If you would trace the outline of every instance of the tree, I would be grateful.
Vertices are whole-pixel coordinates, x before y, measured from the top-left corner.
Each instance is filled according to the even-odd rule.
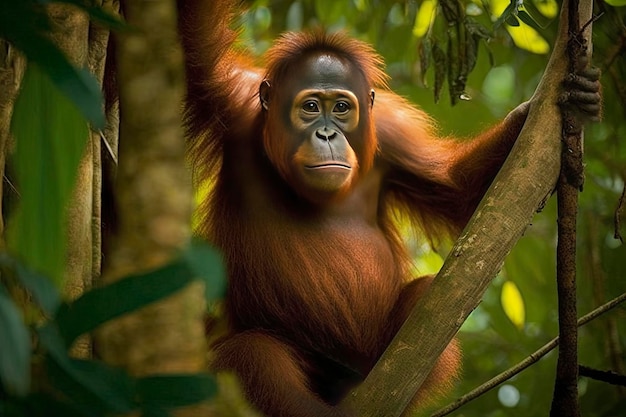
[[[19,297],[25,288],[34,296],[34,302],[21,296],[23,313],[33,311],[32,324],[38,337],[32,369],[44,376],[30,389],[30,341],[14,302],[2,291],[3,331],[2,392],[10,395],[1,407],[10,415],[67,414],[71,415],[125,413],[138,409],[148,414],[197,403],[214,392],[214,381],[206,372],[206,346],[204,327],[205,298],[215,287],[217,256],[203,247],[190,246],[191,192],[185,165],[180,110],[183,93],[182,53],[178,44],[174,1],[145,4],[127,4],[125,10],[128,26],[98,7],[78,1],[41,7],[34,2],[4,6],[9,12],[3,26],[7,38],[27,56],[28,64],[11,125],[16,142],[15,163],[20,195],[19,205],[11,216],[8,241],[9,253],[2,256],[3,285]],[[107,44],[103,22],[121,30],[117,71],[124,114],[120,128],[124,151],[119,159],[117,195],[119,227],[99,288],[84,292],[100,276],[101,182],[100,142],[105,123],[100,92]],[[99,326],[98,353],[108,364],[90,359],[88,342],[80,348],[76,339]],[[133,94],[138,80],[148,72],[162,88]],[[50,282],[29,268],[48,273],[69,296],[67,302],[62,301]],[[168,103],[149,112],[137,106],[145,99]],[[175,414],[199,414],[206,406],[186,407]],[[35,22],[29,34],[21,25],[22,20]],[[162,30],[155,33],[144,25],[157,22]],[[132,66],[138,56],[153,65]],[[56,176],[46,189],[39,186],[51,175]],[[90,120],[92,131],[88,131],[85,118]],[[35,170],[27,169],[34,160]],[[100,22],[90,23],[89,16]]]

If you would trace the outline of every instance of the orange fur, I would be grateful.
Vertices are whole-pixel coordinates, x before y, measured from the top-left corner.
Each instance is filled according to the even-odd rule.
[[[271,417],[345,416],[335,405],[356,384],[366,376],[430,281],[425,279],[409,283],[410,260],[393,219],[399,209],[432,239],[461,230],[497,172],[518,134],[526,114],[522,112],[469,143],[439,138],[428,115],[387,89],[381,59],[370,46],[341,34],[327,35],[320,31],[283,35],[266,56],[267,68],[255,68],[245,56],[233,51],[235,33],[227,27],[233,5],[228,1],[185,0],[180,7],[180,20],[187,61],[188,93],[185,117],[190,143],[190,155],[196,179],[215,178],[211,196],[198,207],[201,217],[199,233],[223,251],[230,280],[226,304],[230,333],[216,345],[215,369],[235,370],[252,402]],[[271,83],[271,100],[286,97],[285,85],[298,76],[298,66],[306,55],[327,54],[350,63],[359,81],[357,94],[366,110],[361,138],[349,138],[359,160],[359,176],[339,198],[321,203],[309,201],[290,185],[288,169],[281,167],[291,152],[287,147],[290,128],[275,115],[261,108],[257,91],[265,78]],[[454,380],[459,368],[459,351],[454,341],[442,356],[416,398],[420,401],[434,396]],[[373,109],[369,109],[369,88],[377,89]]]

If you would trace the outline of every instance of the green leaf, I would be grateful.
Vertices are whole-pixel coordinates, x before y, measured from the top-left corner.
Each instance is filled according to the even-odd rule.
[[[446,21],[451,25],[460,22],[460,18],[464,15],[460,2],[453,0],[440,0],[439,5]]]
[[[550,46],[546,40],[542,37],[538,31],[525,24],[514,27],[508,27],[508,31],[516,46],[536,54],[545,54],[549,52]]]
[[[188,264],[196,278],[202,279],[205,283],[205,294],[207,301],[213,301],[224,296],[226,284],[225,275],[226,275],[223,261],[219,251],[199,240],[193,242],[190,246],[183,254],[184,259]]]
[[[133,381],[123,370],[110,367],[100,362],[73,359],[68,356],[65,349],[65,345],[57,329],[52,325],[47,325],[38,331],[41,343],[46,349],[46,361],[49,380],[54,382],[54,388],[63,393],[71,393],[71,400],[73,404],[90,416],[103,416],[112,413],[128,413],[137,408],[133,398]]]
[[[471,35],[468,30],[466,38],[466,61],[467,59],[466,66],[467,72],[472,71],[475,67],[477,60],[478,56],[479,44],[479,38]]]
[[[480,23],[475,19],[471,17],[466,17],[465,23],[465,27],[469,33],[473,36],[481,39],[488,40],[493,39],[494,35],[491,31]]]
[[[168,375],[148,377],[138,379],[136,388],[139,401],[143,410],[153,411],[161,409],[170,409],[195,404],[213,397],[217,392],[217,385],[214,377],[207,374],[187,374],[183,375]]]
[[[14,44],[21,38],[30,32],[49,30],[51,26],[47,15],[44,9],[37,7],[35,0],[24,0],[20,1],[0,0],[0,38],[4,38]]]
[[[8,392],[22,397],[28,393],[30,385],[30,369],[31,345],[29,332],[22,319],[19,309],[3,290],[0,287],[0,380]]]
[[[534,24],[534,26],[522,19],[526,23],[533,27],[545,29],[551,23],[552,19],[546,16],[535,6],[534,2],[529,0],[525,0],[522,6],[524,10],[532,20]]]
[[[64,402],[61,398],[56,398],[49,393],[45,394],[35,392],[31,394],[18,403],[13,406],[18,407],[12,415],[10,411],[7,417],[49,417],[53,416],[72,417],[86,417],[85,414],[68,402]],[[2,415],[1,410],[0,406],[0,415]]]
[[[512,15],[516,10],[516,6],[517,0],[511,0],[510,4],[506,7],[502,13],[494,23],[493,28],[494,26],[494,30],[496,30],[506,22]]]
[[[11,127],[16,141],[16,150],[13,161],[20,190],[20,207],[9,225],[9,246],[25,262],[33,268],[51,277],[56,284],[61,285],[65,267],[66,231],[66,208],[70,200],[76,178],[77,169],[88,137],[87,125],[75,106],[51,82],[38,65],[30,63],[25,73],[21,91],[16,101]]]
[[[529,15],[529,14],[522,10],[520,10],[517,15],[520,20],[529,26],[535,29],[536,30],[541,30],[541,29],[540,25],[536,22],[534,18]]]
[[[60,307],[55,320],[59,327],[60,332],[68,347],[79,336],[92,330],[103,323],[168,296],[192,282],[196,277],[187,263],[179,260],[160,268],[146,273],[128,276],[104,287],[94,289],[84,294],[73,302]]]
[[[424,37],[420,43],[419,48],[419,52],[420,60],[419,58],[421,79],[423,85],[427,85],[426,75],[429,68],[431,64],[430,58],[432,54],[432,47],[430,37]]]
[[[419,38],[426,35],[430,27],[431,27],[432,21],[435,17],[436,13],[437,2],[433,0],[423,0],[419,6],[419,8],[415,18],[414,25],[412,31],[412,35]]]
[[[46,34],[50,27],[49,19],[43,8],[31,1],[24,0],[22,1],[3,1],[2,11],[0,15],[0,36],[6,39],[26,55],[30,63],[38,64],[54,83],[74,104],[78,110],[97,129],[104,129],[106,122],[102,106],[103,100],[100,86],[96,79],[85,69],[79,69],[74,67]]]
[[[519,27],[520,25],[519,21],[517,19],[516,15],[510,14],[512,15],[507,16],[505,20],[505,22],[509,25],[513,27]]]
[[[447,61],[446,54],[441,47],[437,41],[435,40],[432,45],[432,53],[434,64],[435,71],[434,90],[435,102],[438,102],[440,97],[441,91],[443,87],[446,75],[447,65]]]
[[[14,272],[21,285],[33,296],[37,303],[45,313],[51,316],[56,312],[61,302],[58,291],[48,278],[30,269],[5,253],[0,253],[0,264]]]

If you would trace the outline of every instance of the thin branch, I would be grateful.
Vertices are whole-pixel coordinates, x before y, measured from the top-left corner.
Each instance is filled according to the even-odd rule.
[[[442,417],[449,414],[471,401],[518,374],[536,362],[556,347],[559,343],[559,338],[555,337],[539,349],[514,366],[504,371],[473,390],[463,396],[454,402],[432,414],[431,417]],[[626,299],[626,292],[606,303],[580,318],[577,322],[577,326],[582,326],[590,322],[624,302]]]
[[[608,383],[614,385],[626,386],[626,375],[622,375],[618,373],[611,371],[604,371],[596,369],[582,365],[579,365],[579,375],[587,377],[596,380]]]
[[[578,194],[582,189],[584,181],[583,152],[583,122],[569,102],[562,109],[562,133],[563,145],[561,155],[561,169],[557,186],[558,225],[557,262],[556,278],[557,282],[560,341],[553,398],[550,413],[552,417],[560,416],[575,417],[581,416],[578,398],[578,344],[576,272]],[[591,7],[579,6],[579,0],[569,0],[568,22],[569,36],[567,51],[570,73],[577,73],[585,68],[589,62],[591,42],[590,37],[592,19],[588,18],[588,22],[581,28],[581,13],[584,20],[588,11],[591,15]]]

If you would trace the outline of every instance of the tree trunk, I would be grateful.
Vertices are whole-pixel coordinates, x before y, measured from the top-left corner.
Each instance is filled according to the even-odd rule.
[[[3,178],[0,182],[0,209],[2,204],[4,194],[5,176],[6,156],[10,150],[12,138],[10,136],[10,124],[13,112],[13,107],[25,69],[25,58],[20,54],[5,41],[0,39],[0,176]],[[0,211],[0,250],[4,250],[6,245],[5,236],[5,220],[2,215],[3,211]]]
[[[192,206],[191,180],[185,166],[185,148],[180,114],[184,94],[182,53],[178,40],[174,0],[130,0],[121,4],[126,19],[136,30],[121,34],[117,41],[117,72],[121,117],[118,172],[115,191],[119,221],[118,230],[103,278],[105,284],[121,279],[126,275],[165,265],[189,243]],[[142,376],[166,373],[193,373],[205,371],[207,350],[202,319],[205,309],[204,292],[200,284],[196,283],[163,300],[105,325],[98,334],[98,348],[107,363],[126,368],[133,375]],[[176,415],[201,415],[197,407],[189,407]]]
[[[554,189],[560,168],[561,138],[561,117],[557,102],[561,84],[567,72],[568,63],[565,52],[568,38],[567,23],[567,3],[563,4],[558,37],[542,80],[531,100],[529,114],[521,133],[507,160],[449,255],[426,297],[420,300],[407,320],[366,380],[343,401],[360,416],[398,416],[405,410],[437,359],[467,317],[478,305],[488,285],[501,268],[505,258],[531,221],[534,214],[542,208]]]
[[[67,218],[67,235],[65,281],[65,294],[70,300],[78,297],[91,287],[94,274],[92,250],[94,240],[92,220],[94,207],[93,202],[94,188],[93,179],[94,161],[93,156],[94,136],[92,133],[85,146],[85,151],[78,167],[72,198],[68,205]],[[51,38],[72,64],[78,67],[86,67],[88,63],[89,41],[89,20],[87,15],[78,9],[67,5],[59,4],[52,4],[48,6],[48,11],[52,24]],[[91,345],[87,336],[80,338],[72,348],[72,355],[79,357],[90,357]]]
[[[550,416],[580,417],[578,397],[578,344],[576,273],[576,234],[578,203],[578,194],[582,189],[584,180],[583,163],[583,127],[572,109],[564,108],[562,115],[562,136],[563,142],[561,170],[557,186],[558,224],[557,267],[556,275],[557,279],[559,322],[559,351],[553,400]],[[591,24],[585,26],[585,33],[581,31],[582,26],[591,21],[593,2],[587,2],[579,6],[579,0],[567,0],[569,7],[568,20],[569,32],[568,55],[570,72],[578,72],[586,66],[590,59],[581,60],[586,55],[590,58],[591,46]]]

